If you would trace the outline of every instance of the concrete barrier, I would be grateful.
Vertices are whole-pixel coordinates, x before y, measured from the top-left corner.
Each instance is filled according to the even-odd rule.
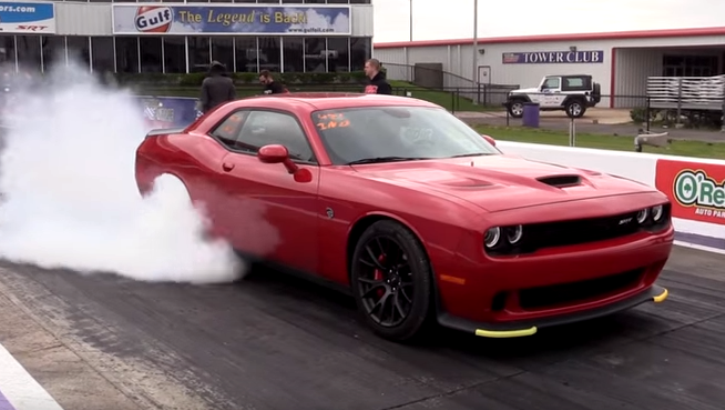
[[[673,222],[677,232],[676,236],[677,244],[725,253],[725,161],[641,153],[591,149],[502,141],[497,141],[497,145],[504,153],[530,159],[597,171],[638,181],[657,188],[668,196],[672,203]]]

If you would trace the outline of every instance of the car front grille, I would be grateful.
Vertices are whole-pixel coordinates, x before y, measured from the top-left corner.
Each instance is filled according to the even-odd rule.
[[[639,284],[646,269],[641,268],[599,278],[575,282],[519,290],[519,304],[523,310],[534,310],[581,302],[607,296],[607,295],[632,289]]]

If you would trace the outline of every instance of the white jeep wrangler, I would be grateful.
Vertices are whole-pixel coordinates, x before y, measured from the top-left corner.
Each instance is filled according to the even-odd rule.
[[[538,87],[514,90],[509,93],[508,98],[504,105],[513,118],[522,118],[525,103],[538,103],[541,111],[555,111],[564,110],[570,118],[581,118],[588,108],[596,106],[601,100],[601,85],[593,81],[591,75],[553,75],[544,77]]]

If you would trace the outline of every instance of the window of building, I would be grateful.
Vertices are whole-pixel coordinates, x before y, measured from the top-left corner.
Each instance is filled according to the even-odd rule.
[[[116,62],[116,71],[120,73],[137,73],[140,71],[139,66],[139,57],[138,38],[134,37],[116,37],[115,40]]]
[[[345,37],[331,37],[327,39],[327,50],[328,72],[350,72],[350,62],[349,39]]]
[[[204,72],[208,70],[211,61],[210,38],[208,37],[192,37],[187,37],[188,41],[189,71],[192,72]]]
[[[237,37],[234,39],[235,47],[235,71],[240,72],[258,72],[258,46],[256,37]]]
[[[347,0],[328,0],[327,3],[330,4],[349,4],[349,1]]]
[[[229,71],[235,71],[234,43],[234,39],[230,37],[213,37],[211,40],[211,46],[212,50],[211,59],[220,62],[225,65],[226,69]]]
[[[113,37],[90,37],[91,45],[91,67],[94,72],[104,72],[109,71],[113,72],[115,70],[114,53],[114,41]]]
[[[309,4],[324,4],[328,2],[325,0],[304,0],[304,3]]]
[[[90,71],[90,46],[89,37],[83,36],[66,36],[67,56],[69,62],[73,62]]]
[[[257,1],[255,0],[234,0],[234,3],[244,3],[248,4],[253,3],[257,3]]]
[[[7,65],[9,69],[11,66],[13,71],[14,69],[15,71],[16,53],[15,36],[2,36],[0,39],[0,64]]]
[[[186,42],[185,37],[170,36],[162,38],[164,65],[165,73],[186,73]]]
[[[689,77],[708,76],[713,76],[719,73],[719,59],[717,56],[707,55],[665,55],[662,60],[663,62],[663,76],[685,76]]]
[[[350,4],[371,4],[371,0],[350,0]]]
[[[139,38],[139,44],[141,60],[141,73],[162,73],[164,69],[162,59],[162,55],[163,43],[161,38],[159,37],[144,36]]]
[[[259,70],[268,70],[272,72],[280,72],[281,58],[280,37],[259,37],[258,40],[259,49],[258,50]]]
[[[305,54],[304,58],[305,68],[305,72],[327,72],[327,51],[326,38],[305,38]]]
[[[350,38],[350,67],[351,71],[362,71],[367,60],[371,58],[371,38],[365,37],[358,38]]]
[[[297,37],[287,37],[283,39],[284,72],[304,72],[304,39]]]
[[[65,36],[42,36],[41,41],[43,68],[45,72],[51,71],[56,64],[65,65]]]
[[[41,63],[42,59],[41,54],[41,36],[19,35],[15,37],[15,45],[17,53],[17,58],[19,69],[24,70],[35,71],[40,72],[42,68]]]

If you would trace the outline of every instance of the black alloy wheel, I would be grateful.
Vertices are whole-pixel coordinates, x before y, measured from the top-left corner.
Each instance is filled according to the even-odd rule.
[[[387,219],[375,223],[366,230],[359,240],[354,251],[351,269],[351,279],[353,291],[358,305],[368,325],[379,335],[392,340],[403,341],[412,339],[421,334],[430,317],[431,299],[431,269],[425,250],[413,233],[399,223]]]

